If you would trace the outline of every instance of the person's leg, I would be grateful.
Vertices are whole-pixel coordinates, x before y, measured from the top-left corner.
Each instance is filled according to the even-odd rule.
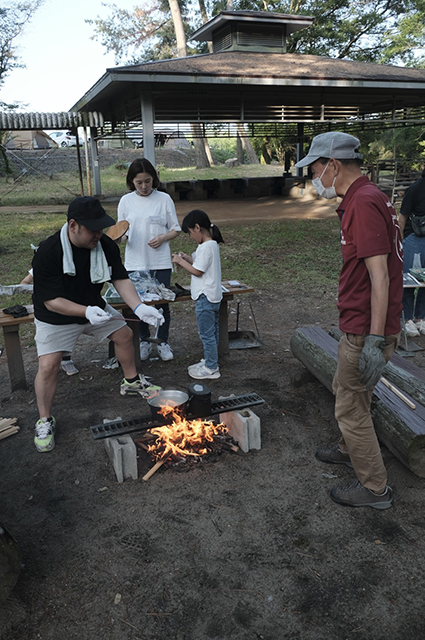
[[[205,365],[210,369],[214,371],[218,369],[218,345],[216,337],[216,327],[219,303],[210,303],[203,293],[196,302],[195,307],[199,334],[203,344],[204,350]]]
[[[53,401],[57,387],[57,376],[61,362],[62,352],[58,352],[45,355],[39,357],[38,368],[34,384],[39,414],[40,418],[47,418],[51,417],[51,412]]]
[[[408,273],[413,264],[413,260],[415,251],[415,237],[413,233],[403,240],[403,273]],[[414,318],[415,288],[403,288],[403,307],[404,319],[406,323]]]
[[[133,331],[126,325],[115,331],[108,336],[110,340],[114,343],[116,357],[121,365],[125,379],[131,379],[137,376],[137,372],[135,364],[135,358],[133,342]]]
[[[56,424],[55,419],[52,415],[52,406],[57,387],[57,377],[63,352],[72,353],[76,341],[82,330],[82,325],[73,324],[69,325],[52,325],[41,322],[35,319],[36,331],[35,336],[39,360],[38,369],[35,380],[35,388],[39,418],[35,426],[34,443],[38,452],[49,452],[54,448],[55,444],[54,436]]]
[[[170,308],[168,303],[163,305],[156,305],[157,309],[163,309],[164,323],[160,327],[158,333],[158,338],[163,342],[168,343],[170,322]],[[162,269],[160,270],[155,270],[151,271],[151,275],[157,279],[159,283],[169,288],[171,280],[171,269]]]
[[[342,334],[338,348],[338,363],[333,386],[336,397],[335,406],[335,415],[342,435],[339,445],[342,452],[349,455],[352,464],[357,477],[363,486],[377,493],[382,493],[385,489],[387,482],[387,475],[370,412],[370,406],[373,390],[366,390],[364,386],[360,381],[359,359],[364,343],[364,336],[356,336],[352,334]],[[398,343],[398,336],[389,336],[384,351],[384,357],[388,361]]]

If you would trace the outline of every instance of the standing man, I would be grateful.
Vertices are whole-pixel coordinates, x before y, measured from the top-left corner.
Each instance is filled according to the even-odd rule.
[[[387,475],[370,412],[373,389],[379,380],[386,363],[399,343],[403,288],[402,279],[402,243],[395,210],[388,198],[360,171],[362,155],[359,151],[360,143],[356,137],[340,132],[330,132],[315,136],[307,156],[297,163],[296,167],[310,166],[315,190],[325,198],[342,197],[337,213],[341,221],[341,240],[343,263],[339,283],[338,307],[341,336],[338,348],[338,364],[332,388],[336,397],[335,414],[341,434],[339,444],[331,448],[318,450],[315,456],[322,462],[347,465],[353,469],[358,479],[349,486],[332,488],[329,495],[336,503],[356,507],[367,506],[379,509],[390,508],[393,498],[391,489],[387,484]]]
[[[417,253],[420,258],[420,266],[425,268],[425,168],[419,179],[408,188],[404,195],[401,206],[399,220],[399,224],[403,237],[403,271],[407,274],[414,265],[414,258]],[[425,333],[425,289],[421,287],[416,292],[415,288],[406,287],[403,292],[404,329],[407,337],[415,337]]]
[[[99,341],[107,338],[114,342],[116,355],[123,369],[124,377],[119,391],[123,395],[145,395],[150,383],[136,371],[133,341],[133,333],[119,313],[105,302],[101,295],[104,282],[111,281],[124,301],[142,321],[152,324],[163,317],[155,308],[142,304],[136,291],[121,261],[119,249],[115,242],[103,234],[103,229],[116,223],[108,216],[98,200],[92,197],[78,197],[69,204],[68,220],[59,231],[42,242],[33,258],[34,291],[33,296],[36,332],[35,337],[39,362],[35,383],[39,419],[35,426],[35,446],[40,453],[53,450],[56,421],[50,412],[57,387],[57,377],[63,352],[71,353],[78,338],[83,333],[94,337]]]

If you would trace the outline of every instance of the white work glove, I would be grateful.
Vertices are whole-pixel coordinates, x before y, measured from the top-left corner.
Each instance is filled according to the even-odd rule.
[[[87,306],[85,314],[85,317],[89,320],[90,324],[95,325],[100,325],[105,323],[112,318],[112,315],[104,310],[97,306]]]
[[[142,321],[149,324],[155,326],[158,322],[160,326],[165,322],[165,318],[163,316],[155,307],[147,305],[141,303],[133,311],[136,316]]]

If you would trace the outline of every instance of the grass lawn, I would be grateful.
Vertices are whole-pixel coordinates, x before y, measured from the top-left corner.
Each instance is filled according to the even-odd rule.
[[[65,173],[56,173],[51,176],[35,175],[22,175],[14,182],[9,178],[0,175],[0,205],[17,206],[60,204],[67,204],[75,197],[81,195],[78,171]],[[162,165],[158,165],[158,171],[162,182],[196,180],[240,178],[278,176],[282,175],[283,169],[281,165],[242,165],[231,169],[221,164],[207,169],[198,170],[194,167],[176,168],[167,168]],[[121,196],[127,192],[126,181],[127,167],[126,163],[118,163],[101,170],[100,176],[102,192],[106,197]],[[83,175],[85,193],[88,193],[86,176]]]
[[[220,225],[225,242],[220,247],[223,279],[237,279],[248,283],[256,288],[272,288],[277,285],[293,286],[307,293],[315,291],[336,291],[337,281],[341,263],[339,239],[339,221],[335,215],[335,219],[317,220],[285,220],[277,222],[266,222],[240,226]],[[0,246],[0,284],[7,285],[19,283],[30,268],[33,255],[31,243],[37,246],[44,239],[60,228],[64,220],[63,215],[47,213],[2,213],[0,207],[0,227],[2,231]],[[171,245],[172,251],[193,252],[197,247],[183,232]],[[18,294],[14,296],[0,296],[2,308],[18,302],[29,303],[28,294]],[[180,270],[173,278],[183,285],[190,283],[190,275]],[[123,253],[125,245],[120,245]]]

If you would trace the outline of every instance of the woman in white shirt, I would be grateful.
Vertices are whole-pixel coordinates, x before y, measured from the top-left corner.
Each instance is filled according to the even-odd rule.
[[[126,235],[125,266],[128,271],[147,271],[161,283],[168,287],[170,283],[172,268],[169,242],[180,234],[181,229],[177,219],[174,203],[169,195],[157,190],[160,183],[156,170],[148,160],[141,158],[133,161],[128,170],[126,181],[130,192],[122,197],[118,206],[118,221],[125,220],[130,224]],[[162,341],[158,346],[158,355],[165,361],[173,359],[173,353],[168,343],[170,320],[169,304],[156,306],[163,309],[165,321],[159,329],[158,338]],[[150,334],[149,325],[141,321],[139,330],[140,340],[140,360],[147,360],[152,350],[152,345],[147,340]]]

